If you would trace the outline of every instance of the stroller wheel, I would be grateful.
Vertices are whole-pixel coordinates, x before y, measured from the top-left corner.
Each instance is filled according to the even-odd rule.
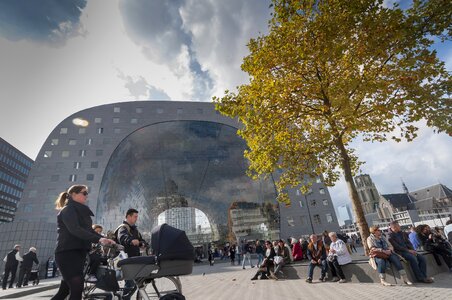
[[[186,300],[186,298],[181,294],[177,292],[175,293],[167,294],[159,298],[159,300]]]

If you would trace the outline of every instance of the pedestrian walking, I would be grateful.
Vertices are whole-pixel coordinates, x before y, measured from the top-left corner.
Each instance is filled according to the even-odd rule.
[[[92,243],[110,244],[114,244],[114,241],[103,237],[92,229],[92,221],[91,217],[95,216],[86,204],[88,196],[88,188],[84,185],[75,185],[70,187],[67,191],[60,194],[55,203],[56,208],[59,212],[57,218],[57,243],[55,253],[55,259],[61,274],[62,278],[58,291],[52,298],[52,300],[64,300],[68,295],[70,300],[81,300],[84,285],[83,270],[87,254],[90,249]]]
[[[27,286],[30,276],[33,264],[34,263],[38,264],[39,266],[39,261],[37,258],[36,252],[36,248],[34,247],[30,247],[29,252],[25,253],[23,257],[23,261],[22,261],[20,266],[18,282],[16,287],[20,288],[22,286]]]
[[[250,264],[251,268],[254,268],[254,265],[252,264],[251,257],[251,249],[250,245],[243,240],[241,241],[243,258],[242,265],[242,269],[245,269],[246,260],[248,260],[249,264]]]
[[[2,289],[5,290],[7,286],[9,275],[11,275],[11,279],[9,284],[9,288],[12,288],[14,283],[17,271],[17,269],[19,262],[23,260],[19,253],[20,247],[20,245],[16,244],[13,249],[7,254],[3,260],[5,262],[5,266],[4,275],[2,283]]]

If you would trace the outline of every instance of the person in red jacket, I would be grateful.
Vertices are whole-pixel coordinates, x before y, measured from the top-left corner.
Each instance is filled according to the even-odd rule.
[[[299,261],[303,259],[302,250],[301,246],[298,240],[294,238],[292,238],[291,241],[292,247],[292,251],[293,261]]]

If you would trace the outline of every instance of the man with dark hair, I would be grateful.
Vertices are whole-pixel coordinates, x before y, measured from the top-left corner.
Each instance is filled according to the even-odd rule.
[[[409,262],[415,276],[418,281],[426,283],[432,283],[433,279],[427,276],[427,268],[426,261],[423,255],[417,253],[414,249],[406,233],[401,231],[401,228],[397,221],[392,221],[390,224],[391,233],[389,235],[389,242],[394,246],[394,251],[403,257]]]
[[[5,263],[5,268],[3,280],[2,285],[3,290],[6,290],[9,274],[11,274],[11,280],[8,288],[12,288],[16,275],[18,265],[19,261],[23,261],[23,260],[19,253],[20,247],[20,245],[15,245],[12,251],[11,251],[6,255],[4,259],[3,259],[6,264]]]
[[[328,270],[328,266],[326,258],[327,258],[326,250],[322,240],[318,240],[317,234],[312,234],[310,237],[311,242],[308,244],[307,251],[307,256],[310,261],[308,271],[308,276],[305,282],[312,283],[313,273],[315,267],[317,266],[321,268],[321,275],[319,281],[325,281],[326,274]]]
[[[125,219],[121,225],[114,231],[117,232],[117,239],[120,244],[124,246],[124,250],[127,254],[129,258],[130,257],[140,256],[140,247],[146,246],[146,243],[138,230],[136,224],[138,217],[138,213],[137,209],[129,208],[126,213]],[[131,295],[126,294],[134,288],[134,280],[125,280],[124,291],[124,295],[127,295],[122,298],[126,300],[130,299]]]

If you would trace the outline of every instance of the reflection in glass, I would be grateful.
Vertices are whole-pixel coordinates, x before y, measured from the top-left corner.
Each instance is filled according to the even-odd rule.
[[[259,226],[261,232],[274,231],[280,214],[275,213],[275,188],[270,180],[260,180],[254,181],[246,175],[247,163],[243,156],[246,144],[236,133],[237,129],[223,124],[200,121],[170,121],[147,126],[136,131],[123,140],[112,155],[103,176],[97,208],[97,221],[109,229],[113,229],[121,223],[128,208],[132,207],[139,210],[138,226],[142,232],[150,232],[152,228],[158,224],[158,216],[165,211],[176,208],[197,208],[205,214],[212,231],[212,241],[226,238],[231,232],[231,220],[228,216],[232,203],[253,203],[259,206],[255,213],[261,214]],[[191,215],[191,209],[183,210]],[[254,236],[254,229],[248,232]],[[229,235],[230,239],[237,238]]]

